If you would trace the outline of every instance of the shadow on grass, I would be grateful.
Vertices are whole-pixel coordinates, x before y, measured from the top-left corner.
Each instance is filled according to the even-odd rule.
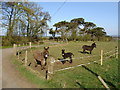
[[[89,54],[89,52],[84,51],[86,52],[80,51],[77,52],[84,54]]]
[[[102,79],[110,86],[112,86],[109,88],[116,88],[116,86],[110,82],[105,80],[106,79]]]
[[[81,88],[84,90],[89,90],[86,88],[77,81],[76,80],[76,85],[77,83],[80,87]]]
[[[82,65],[83,68],[87,70],[93,74],[97,77],[100,76],[98,74],[94,72],[84,65]],[[111,88],[115,88],[117,87],[110,82],[104,79],[103,79],[110,87]]]

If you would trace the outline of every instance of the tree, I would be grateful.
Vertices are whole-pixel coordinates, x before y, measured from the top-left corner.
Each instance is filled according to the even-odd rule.
[[[84,19],[82,18],[74,18],[76,19],[72,19],[70,22],[72,23],[69,25],[73,27],[71,27],[72,31],[72,36],[71,37],[75,40],[77,36],[77,34],[78,36],[81,29],[81,25],[82,27],[84,23]]]
[[[93,41],[93,38],[96,37],[97,37],[98,41],[101,39],[99,38],[106,35],[106,31],[105,33],[104,28],[100,27],[97,27],[96,24],[95,24],[92,22],[85,22],[83,18],[74,18],[76,19],[72,19],[70,22],[62,21],[54,24],[55,28],[56,26],[56,31],[60,33],[63,40],[69,37],[71,38],[69,39],[76,40],[80,36],[84,38],[85,36],[86,40],[90,40]],[[51,35],[52,33],[54,34],[53,30],[52,32],[51,30]]]
[[[31,42],[32,38],[31,40],[32,37],[37,37],[44,33],[44,29],[45,31],[47,27],[48,27],[47,22],[50,21],[50,17],[51,18],[48,12],[44,12],[42,11],[42,7],[41,7],[37,4],[36,3],[22,2],[3,2],[2,4],[2,8],[3,14],[2,12],[3,25],[7,30],[7,34],[6,34],[8,39],[10,42],[14,41],[15,43],[15,36],[21,36],[19,37],[23,36],[28,37]]]
[[[76,40],[77,34],[77,29],[78,25],[76,23],[70,22],[68,26],[68,31],[70,32],[69,35],[70,33],[70,37],[72,40]]]
[[[90,34],[91,36],[91,41],[93,41],[93,34],[90,33],[91,30],[96,27],[96,26],[97,25],[92,22],[84,22],[83,26],[85,27],[81,30],[85,36],[85,34]]]
[[[44,30],[48,27],[47,22],[48,20],[49,22],[51,18],[48,12],[43,12],[42,9],[44,9],[35,3],[29,3],[27,4],[23,3],[24,8],[25,12],[26,21],[27,25],[26,23],[27,29],[27,36],[30,37],[36,37],[41,36],[44,32]],[[30,10],[28,9],[26,8],[30,8]]]
[[[68,36],[67,32],[68,34],[68,28],[69,22],[63,21],[56,23],[52,26],[56,27],[56,32],[60,33],[61,34],[61,38],[64,40],[62,41],[67,40],[67,34]]]
[[[49,34],[52,34],[52,37],[55,38],[56,31],[55,30],[54,31],[52,27],[49,32]]]
[[[83,24],[84,24],[84,19],[82,18],[76,18],[71,20],[72,23],[76,23],[78,26],[78,27]]]
[[[101,39],[99,38],[106,35],[105,29],[104,31],[104,28],[100,27],[95,27],[97,28],[94,28],[88,32],[93,36],[94,36],[98,38],[98,41]]]
[[[14,2],[3,2],[2,5],[2,10],[3,12],[2,17],[3,21],[4,19],[3,26],[5,26],[7,30],[7,36],[11,37],[12,35],[13,37],[13,30],[15,25],[15,21],[17,21],[17,15],[16,15],[18,12],[16,3],[17,5],[18,3],[17,2],[13,3]]]

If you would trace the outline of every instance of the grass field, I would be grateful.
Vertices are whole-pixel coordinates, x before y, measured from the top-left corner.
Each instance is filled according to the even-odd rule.
[[[60,62],[56,63],[54,66],[54,70],[57,70],[68,67],[86,63],[91,62],[95,61],[94,60],[98,61],[96,63],[92,63],[92,64],[74,68],[72,69],[61,71],[55,72],[52,77],[52,79],[47,81],[41,77],[41,78],[35,75],[29,71],[21,64],[20,63],[22,62],[16,62],[18,61],[14,60],[15,64],[18,64],[18,70],[25,76],[34,83],[38,84],[38,88],[39,86],[41,87],[60,88],[64,88],[62,87],[69,88],[104,88],[104,87],[98,79],[91,71],[99,75],[103,78],[110,88],[120,88],[118,85],[118,60],[113,57],[106,59],[104,58],[107,56],[109,56],[115,52],[115,46],[117,46],[117,42],[96,42],[97,46],[98,47],[94,49],[91,55],[89,54],[83,54],[79,52],[82,51],[82,45],[91,45],[92,42],[69,42],[68,44],[64,43],[61,43],[61,45],[54,45],[53,42],[51,44],[47,43],[38,48],[32,48],[32,50],[28,50],[29,54],[28,55],[28,63],[30,62],[34,63],[33,58],[32,52],[35,50],[43,50],[43,47],[46,46],[50,46],[50,47],[49,51],[51,56],[55,58],[57,60],[58,58],[62,58],[61,53],[61,49],[65,48],[66,52],[70,52],[74,53],[73,62],[72,64],[67,63],[63,64]],[[104,54],[103,61],[104,59],[102,67],[100,64],[100,54],[101,48],[104,52],[105,53],[111,51],[113,51],[112,52],[105,55]],[[39,66],[35,68],[33,63],[30,67],[35,70],[41,73],[40,75],[43,76],[45,75],[45,71],[41,71],[41,67]],[[24,50],[20,56],[20,60],[22,60],[24,57]],[[83,59],[80,58],[83,57]],[[62,45],[63,44],[65,45]]]
[[[0,49],[11,48],[13,47],[11,46],[0,46]]]

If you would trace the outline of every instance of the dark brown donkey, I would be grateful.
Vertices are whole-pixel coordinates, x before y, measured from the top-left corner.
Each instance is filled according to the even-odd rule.
[[[74,54],[70,52],[65,53],[65,49],[62,49],[62,56],[64,59],[69,58],[70,58],[70,63],[72,63],[72,56],[74,56]],[[63,64],[64,64],[64,63],[63,62]]]
[[[94,42],[91,46],[85,45],[82,46],[83,50],[83,54],[85,51],[85,50],[90,51],[90,55],[92,52],[93,48],[96,48],[96,44]]]
[[[36,62],[35,68],[36,67],[37,67],[38,64],[42,66],[41,67],[42,70],[46,68],[43,67],[46,66],[47,62],[47,59],[49,55],[49,50],[48,52],[49,47],[44,47],[44,51],[40,52],[41,51],[35,51],[33,54],[34,58]]]

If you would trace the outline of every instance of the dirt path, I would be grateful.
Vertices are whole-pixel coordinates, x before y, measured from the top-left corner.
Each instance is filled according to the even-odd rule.
[[[20,74],[15,68],[15,64],[14,66],[11,62],[12,59],[11,58],[13,54],[13,48],[8,48],[6,49],[2,49],[2,64],[0,61],[0,66],[2,66],[1,69],[2,67],[2,72],[1,71],[0,73],[2,73],[2,77],[1,75],[0,78],[0,82],[1,81],[1,78],[2,80],[0,83],[1,86],[1,83],[2,83],[2,88],[39,88],[35,85],[34,85],[25,78],[22,76]],[[56,44],[53,46],[58,46],[61,45],[59,46],[63,45],[67,45],[65,44],[53,43],[51,44]],[[31,46],[34,47],[36,46]],[[37,45],[36,47],[38,47]],[[53,47],[52,45],[51,47]]]
[[[12,64],[11,63],[11,57],[13,54],[13,49],[11,48],[7,48],[9,49],[3,49],[2,52],[2,88],[38,88],[36,87],[38,86],[34,85],[27,80],[23,77],[22,77],[18,71],[16,70],[14,65]]]

